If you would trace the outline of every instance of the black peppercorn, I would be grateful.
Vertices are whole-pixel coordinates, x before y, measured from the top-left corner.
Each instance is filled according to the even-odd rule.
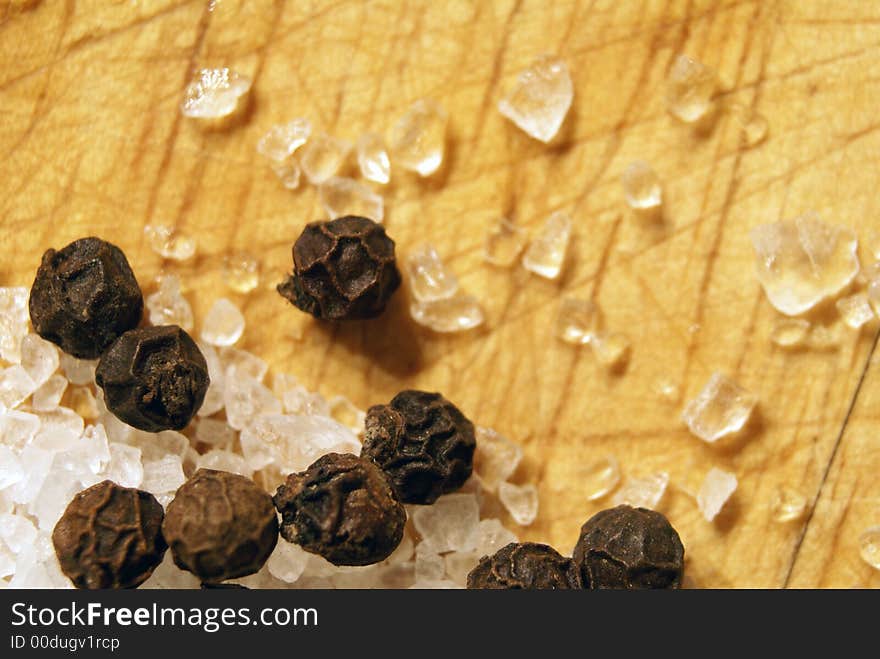
[[[78,493],[69,504],[53,530],[52,539],[62,572],[80,589],[135,588],[146,580],[162,560],[166,547],[161,531],[164,513],[162,507],[151,493],[123,487],[106,480]]]
[[[577,568],[571,559],[563,557],[553,548],[547,545],[527,542],[528,543],[510,543],[491,556],[484,556],[468,575],[467,582],[467,589],[580,589],[580,580]]]
[[[597,513],[583,525],[578,543],[574,549],[573,558],[580,571],[584,587],[595,589],[648,589],[679,588],[682,582],[684,565],[684,549],[678,534],[663,515],[648,509],[622,505]]]
[[[127,424],[142,430],[154,432],[170,429],[180,430],[186,426],[201,406],[209,384],[207,362],[199,349],[188,333],[176,326],[161,326],[130,330],[118,338],[102,356],[96,370],[96,383],[103,389],[107,408]]]
[[[249,479],[236,474],[208,469],[199,469],[176,493],[168,507],[162,529],[177,566],[194,574],[205,582],[219,582],[256,573],[272,553],[277,541],[278,531],[277,515],[270,496]]]
[[[118,247],[98,238],[90,237],[74,241],[59,251],[48,249],[43,256],[30,292],[29,305],[30,316],[35,332],[43,338],[56,344],[65,352],[82,359],[95,359],[122,333],[137,326],[142,316],[143,304],[142,294],[134,275],[123,253]]]
[[[274,497],[275,506],[282,515],[281,534],[287,541],[301,545],[304,550],[320,555],[333,564],[358,566],[376,563],[388,557],[402,540],[406,518],[405,510],[394,494],[390,484],[384,474],[371,462],[355,455],[330,453],[321,457],[304,472],[287,476],[286,482],[279,487]]]
[[[401,278],[395,262],[394,242],[386,234],[383,226],[365,217],[347,216],[329,221],[309,223],[293,246],[294,271],[278,288],[279,293],[300,309],[318,318],[332,320],[367,319],[381,314],[390,298],[399,286]]]
[[[409,390],[396,394],[389,405],[375,405],[367,412],[365,436],[361,455],[375,462],[388,474],[399,498],[403,503],[432,504],[440,495],[458,490],[471,475],[476,444],[473,424],[450,402],[438,393]]]

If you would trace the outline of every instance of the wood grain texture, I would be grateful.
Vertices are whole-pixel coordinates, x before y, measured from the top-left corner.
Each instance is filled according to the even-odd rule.
[[[810,318],[840,334],[831,350],[782,351],[768,340],[777,315],[757,285],[748,233],[752,226],[814,209],[831,222],[851,225],[864,240],[880,229],[877,180],[880,16],[874,3],[736,0],[557,0],[310,2],[251,0],[106,2],[101,0],[0,0],[0,285],[29,285],[42,251],[87,234],[99,235],[123,247],[146,290],[160,271],[179,273],[200,318],[217,296],[229,296],[242,306],[249,325],[242,345],[326,394],[344,393],[362,407],[387,400],[404,386],[443,391],[478,423],[495,427],[523,444],[527,458],[516,479],[539,484],[541,517],[521,535],[571,549],[581,523],[605,504],[587,501],[578,471],[601,455],[615,454],[627,476],[667,470],[674,484],[661,507],[682,535],[693,581],[706,587],[879,586],[880,576],[858,559],[857,537],[866,526],[880,524],[875,409],[880,397],[880,366],[872,359],[876,325],[858,333],[841,328],[831,305]],[[306,222],[321,216],[314,188],[286,192],[254,152],[255,141],[271,124],[302,115],[331,134],[354,139],[365,129],[385,130],[412,100],[435,97],[451,114],[444,170],[426,181],[397,172],[386,194],[386,225],[403,255],[428,238],[487,309],[486,327],[461,336],[437,336],[414,325],[407,316],[407,289],[377,321],[328,328],[291,309],[272,289],[290,267],[290,245]],[[572,71],[577,97],[559,138],[549,147],[531,140],[498,115],[496,101],[522,68],[543,51],[563,55]],[[678,52],[686,52],[720,71],[723,107],[739,103],[769,118],[770,137],[757,148],[745,149],[738,122],[726,111],[702,134],[675,123],[663,109],[663,79]],[[480,258],[486,227],[501,214],[534,231],[554,209],[568,209],[576,219],[576,234],[565,273],[556,283],[487,265]],[[678,420],[682,406],[719,369],[760,395],[760,410],[741,438],[711,447],[690,436]],[[196,67],[228,65],[255,78],[251,103],[241,120],[226,130],[209,130],[179,115],[182,90]],[[634,345],[625,371],[608,374],[589,354],[552,339],[552,318],[562,296],[591,297],[601,306],[607,327],[627,332]],[[623,208],[619,173],[636,157],[650,161],[663,178],[666,202],[662,225],[642,224]],[[689,495],[712,465],[736,472],[741,486],[715,523],[704,522]],[[199,239],[198,257],[187,264],[164,262],[143,243],[142,228],[149,222],[170,223]],[[222,257],[242,249],[262,258],[265,285],[245,298],[223,288]],[[809,497],[809,513],[801,520],[779,525],[770,514],[773,493],[783,483]],[[668,379],[681,393],[671,402],[656,391]],[[872,258],[863,240],[863,263]]]

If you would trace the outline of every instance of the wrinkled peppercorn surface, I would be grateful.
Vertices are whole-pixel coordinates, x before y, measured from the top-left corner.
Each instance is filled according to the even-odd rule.
[[[163,532],[177,566],[194,574],[204,582],[217,582],[253,574],[260,569],[274,549],[278,535],[277,515],[270,496],[249,479],[233,473],[200,468],[177,492],[167,508]]]
[[[196,344],[186,332],[177,326],[161,326],[130,330],[118,338],[101,357],[96,372],[96,383],[103,389],[107,408],[128,425],[151,433],[169,429],[180,430],[186,426],[202,405],[210,381],[206,361]]]
[[[288,541],[301,545],[305,550],[319,555],[336,565],[367,565],[386,559],[402,541],[406,517],[405,509],[396,498],[386,477],[371,461],[349,454],[332,453],[321,457],[304,472],[289,475],[285,483],[279,486],[274,498],[275,505],[282,515],[281,534]]]
[[[662,514],[648,509],[621,505],[598,513],[583,525],[578,543],[574,548],[573,559],[579,568],[584,586],[593,589],[646,589],[679,588],[683,579],[684,549],[678,534]]]
[[[473,468],[473,456],[476,445],[473,424],[450,402],[438,393],[409,390],[397,394],[388,405],[375,405],[367,412],[365,438],[361,455],[375,462],[389,475],[398,497],[403,503],[431,504],[441,495],[459,489],[470,476]]]
[[[294,271],[278,288],[279,293],[300,309],[318,318],[332,320],[367,319],[381,314],[390,298],[400,285],[401,279],[395,262],[394,242],[386,234],[383,226],[365,217],[347,216],[329,221],[309,223],[293,246]]]
[[[554,549],[546,544],[528,543],[510,543],[491,556],[484,556],[468,575],[467,589],[576,589],[581,587],[577,568],[571,559],[563,557]]]
[[[43,256],[30,292],[29,309],[34,331],[43,338],[56,344],[65,352],[81,359],[95,359],[122,333],[137,326],[142,316],[143,300],[140,288],[124,254],[118,247],[98,238],[90,237],[77,240],[60,250],[48,249]]]
[[[80,589],[135,588],[146,580],[162,560],[166,547],[161,531],[164,514],[162,507],[152,494],[131,488],[125,488],[106,480],[78,493],[69,504],[53,530],[52,539],[62,572]]]

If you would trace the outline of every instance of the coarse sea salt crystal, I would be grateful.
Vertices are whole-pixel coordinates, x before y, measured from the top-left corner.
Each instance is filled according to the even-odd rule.
[[[270,414],[279,414],[282,409],[281,402],[277,400],[270,390],[257,380],[247,376],[239,375],[226,381],[224,395],[224,404],[229,425],[238,430],[242,429],[258,416]]]
[[[391,167],[389,155],[383,138],[375,132],[365,132],[359,138],[357,144],[357,158],[361,175],[367,180],[384,185],[390,182],[390,171]]]
[[[302,169],[295,157],[293,157],[281,162],[276,162],[271,165],[272,170],[281,183],[283,187],[289,190],[294,190],[299,187],[302,173]]]
[[[518,227],[505,218],[501,218],[491,226],[487,232],[483,249],[483,257],[486,262],[499,267],[510,267],[516,262],[526,244],[528,236],[526,231]]]
[[[330,407],[328,401],[317,392],[311,392],[301,385],[296,377],[290,374],[276,373],[273,379],[272,388],[275,396],[281,400],[285,412],[289,414],[330,416]]]
[[[5,445],[0,445],[0,491],[1,491],[19,482],[24,476],[24,472],[23,467],[16,453],[9,447]]]
[[[880,570],[880,525],[866,529],[858,538],[860,556],[865,563],[877,570]]]
[[[475,551],[469,551],[467,552],[453,552],[445,554],[443,558],[447,577],[451,581],[455,583],[462,588],[466,587],[468,575],[478,563],[482,555]]]
[[[613,456],[607,455],[587,465],[583,469],[577,470],[577,483],[585,489],[587,501],[592,501],[602,498],[616,488],[620,481],[620,470],[618,460]]]
[[[59,367],[59,353],[56,346],[35,334],[28,334],[22,340],[20,349],[21,353],[21,366],[27,371],[31,378],[38,387],[44,384]]]
[[[218,355],[223,366],[224,373],[227,378],[243,375],[262,381],[268,371],[268,363],[259,357],[249,352],[232,347],[223,347],[218,350]]]
[[[268,414],[256,418],[241,431],[240,440],[243,455],[253,469],[258,470],[272,464],[281,468],[284,473],[302,471],[323,455],[330,452],[360,454],[360,443],[350,429],[327,417],[312,416]]]
[[[198,71],[195,76],[193,81],[187,86],[181,106],[181,111],[186,117],[202,119],[218,119],[228,116],[234,112],[238,106],[240,99],[250,91],[253,81],[248,77],[226,67],[221,68],[205,68]]]
[[[167,455],[158,460],[148,460],[143,463],[143,479],[140,488],[155,495],[176,491],[186,480],[183,470],[181,458],[176,455]]]
[[[319,185],[339,172],[351,152],[352,146],[350,142],[336,138],[325,133],[318,133],[310,138],[299,154],[301,170],[312,185]]]
[[[669,481],[669,475],[665,472],[659,472],[642,477],[628,479],[624,484],[615,494],[612,500],[612,505],[628,504],[634,507],[640,507],[655,509],[665,494]]]
[[[712,443],[723,437],[740,431],[748,420],[757,402],[758,398],[724,375],[716,372],[711,377],[699,394],[687,404],[682,414],[682,420],[694,435],[707,442]]]
[[[240,455],[227,450],[217,449],[213,449],[199,456],[197,464],[197,468],[211,469],[235,473],[249,478],[253,475],[253,471],[244,458]]]
[[[523,452],[521,447],[493,429],[488,427],[476,426],[476,448],[474,456],[474,468],[486,489],[490,491],[495,491],[500,483],[507,480],[514,473],[522,458]]]
[[[628,338],[625,334],[618,332],[597,332],[592,337],[590,343],[597,361],[604,366],[611,368],[621,365],[627,360],[630,348],[630,342]]]
[[[279,541],[266,563],[267,570],[276,578],[286,583],[295,583],[302,575],[309,561],[309,554],[295,544],[284,541]]]
[[[417,323],[434,331],[443,333],[465,331],[477,327],[483,323],[485,318],[481,304],[474,296],[466,294],[458,294],[452,297],[428,302],[414,302],[410,307],[410,314]]]
[[[11,495],[14,502],[20,504],[26,504],[31,502],[40,490],[50,470],[55,453],[32,446],[26,446],[20,453],[21,463],[26,467],[24,477],[11,487]]]
[[[537,236],[532,240],[522,258],[522,264],[529,271],[548,279],[556,279],[561,272],[567,251],[572,229],[572,221],[570,215],[564,212],[555,212],[550,216]]]
[[[41,421],[39,417],[30,413],[13,410],[0,413],[0,444],[7,446],[16,450],[20,450],[31,441],[40,428]]]
[[[678,119],[686,123],[693,123],[707,115],[712,107],[713,99],[716,89],[717,79],[714,71],[701,63],[685,55],[678,55],[670,71],[666,85],[666,104],[669,112]]]
[[[626,202],[634,210],[658,208],[662,202],[662,191],[659,178],[656,173],[647,162],[639,160],[631,163],[625,168],[622,177],[622,183]]]
[[[0,358],[12,363],[17,363],[20,359],[20,346],[22,339],[27,335],[29,315],[28,306],[29,290],[24,287],[0,287]]]
[[[856,293],[856,294],[838,299],[836,302],[836,306],[841,317],[846,325],[853,329],[858,329],[870,321],[875,317],[874,312],[867,296],[865,293]]]
[[[175,275],[165,275],[158,278],[158,290],[145,298],[145,305],[148,311],[150,322],[154,325],[177,325],[187,331],[191,331],[194,323],[192,307],[182,294],[179,278]]]
[[[424,542],[429,544],[438,553],[449,551],[466,551],[475,549],[479,536],[479,507],[476,497],[471,494],[451,494],[440,497],[432,506],[411,506],[410,510],[414,525]]]
[[[351,178],[335,176],[331,176],[322,182],[318,187],[319,201],[331,220],[348,215],[355,215],[371,219],[378,223],[382,222],[384,218],[384,202],[382,197],[363,184]]]
[[[478,528],[478,538],[476,550],[480,556],[491,555],[508,544],[514,542],[518,542],[518,537],[503,525],[500,520],[493,518],[480,520]]]
[[[327,401],[331,418],[350,429],[356,435],[363,432],[366,416],[366,412],[355,405],[347,397],[338,395],[331,398]]]
[[[200,340],[196,342],[206,360],[210,382],[202,405],[196,414],[200,417],[207,417],[219,412],[224,407],[225,381],[223,366],[215,348],[211,345]]]
[[[97,364],[97,360],[84,360],[76,358],[65,353],[62,353],[60,359],[60,365],[67,379],[71,384],[78,385],[84,385],[94,382],[95,372]]]
[[[599,321],[599,314],[596,305],[588,300],[569,298],[564,298],[559,305],[554,330],[555,336],[565,342],[576,345],[581,345],[590,343],[598,331]]]
[[[707,474],[697,495],[697,504],[706,521],[711,521],[716,517],[737,487],[737,477],[733,474],[717,468],[712,468]]]
[[[431,544],[426,542],[422,542],[416,547],[415,554],[415,576],[417,580],[427,581],[430,580],[440,580],[445,578],[445,566],[443,558]]]
[[[286,123],[273,125],[258,141],[256,149],[259,154],[274,162],[280,162],[284,161],[294,154],[297,149],[306,143],[312,132],[311,122],[305,118],[296,118]]]
[[[197,423],[195,431],[195,440],[216,447],[230,447],[234,442],[237,436],[236,430],[232,428],[224,421],[207,418],[200,418]]]
[[[808,320],[797,318],[784,318],[777,321],[774,325],[771,331],[770,338],[773,343],[781,347],[790,348],[798,347],[804,343],[810,330],[811,325]]]
[[[771,304],[782,313],[791,316],[806,312],[822,300],[838,293],[853,281],[859,271],[856,236],[849,228],[822,223],[815,213],[808,213],[792,221],[784,221],[761,225],[754,228],[750,234],[756,256],[757,276]]]
[[[797,520],[803,516],[807,506],[807,498],[800,493],[785,486],[778,486],[771,502],[771,511],[774,521],[781,523]]]
[[[239,293],[245,294],[251,292],[259,285],[260,277],[260,261],[254,256],[245,252],[239,252],[224,258],[222,274],[224,281],[228,287]]]
[[[553,56],[545,55],[534,61],[531,66],[520,73],[514,86],[499,102],[498,109],[503,115],[532,137],[546,143],[551,141],[558,132],[570,108],[573,98],[573,87],[568,68],[563,60]]]
[[[406,263],[411,291],[416,300],[422,302],[429,302],[452,297],[458,290],[458,280],[454,273],[445,266],[435,248],[431,245],[426,243],[416,248],[408,255]]]
[[[191,259],[196,253],[196,242],[194,238],[180,233],[172,226],[163,224],[149,224],[144,226],[144,236],[151,250],[163,258],[178,261],[185,261]]]
[[[0,411],[7,409],[7,410],[15,408],[31,395],[38,387],[25,369],[21,366],[16,364],[4,369],[0,369]]]
[[[215,346],[230,346],[237,342],[242,336],[245,325],[245,320],[240,310],[229,300],[225,298],[219,298],[214,303],[204,318],[203,324],[200,336],[203,341]]]
[[[54,374],[32,394],[32,406],[35,410],[42,411],[50,411],[58,407],[66,389],[68,384],[67,378],[59,374]]]
[[[141,460],[141,450],[137,447],[116,443],[110,443],[108,447],[110,459],[103,473],[103,477],[123,487],[139,488],[143,480],[143,466]]]
[[[498,493],[499,499],[516,523],[523,526],[531,524],[537,516],[539,502],[537,489],[532,483],[520,486],[507,482],[501,482],[498,487]]]
[[[446,112],[435,100],[423,99],[414,103],[402,117],[394,124],[389,132],[388,143],[393,163],[408,170],[415,172],[423,177],[429,176],[439,169],[443,161],[448,117]]]

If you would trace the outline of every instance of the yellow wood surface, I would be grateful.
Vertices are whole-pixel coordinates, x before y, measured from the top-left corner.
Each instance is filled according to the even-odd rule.
[[[777,317],[755,279],[749,228],[814,209],[827,221],[853,226],[862,238],[862,263],[870,263],[870,242],[880,227],[877,181],[880,13],[876,3],[851,1],[559,0],[312,2],[260,0],[0,0],[0,285],[29,285],[42,252],[89,233],[121,245],[148,293],[160,271],[180,274],[199,319],[217,296],[229,296],[243,307],[248,325],[242,345],[326,394],[343,393],[364,408],[408,387],[441,390],[479,424],[492,426],[524,445],[527,458],[515,480],[537,483],[542,498],[539,520],[520,535],[571,549],[581,523],[607,502],[588,502],[577,472],[602,455],[615,454],[628,477],[666,469],[673,483],[661,507],[682,534],[693,583],[707,587],[877,587],[880,576],[858,557],[858,535],[880,521],[880,452],[875,422],[880,396],[880,363],[871,357],[878,329],[872,324],[859,333],[840,326],[831,304],[810,318],[840,336],[832,348],[784,351],[768,340]],[[409,321],[405,286],[382,319],[336,327],[321,326],[289,306],[271,289],[291,266],[290,247],[305,222],[322,217],[314,188],[286,192],[254,151],[256,140],[271,124],[306,115],[319,129],[354,140],[365,129],[384,131],[412,101],[434,97],[451,115],[445,168],[427,181],[396,171],[386,194],[386,225],[403,255],[427,238],[486,308],[486,327],[457,337],[432,334]],[[495,103],[520,70],[543,52],[559,53],[570,65],[577,95],[561,134],[550,147],[531,140],[499,115]],[[663,108],[663,81],[674,56],[683,51],[719,70],[722,105],[742,104],[769,119],[769,139],[753,149],[744,148],[738,122],[726,111],[701,135],[674,122]],[[533,232],[554,209],[571,210],[577,224],[569,261],[561,280],[549,283],[521,270],[492,268],[481,259],[488,222],[504,214]],[[710,447],[690,435],[679,421],[680,410],[716,369],[760,395],[759,411],[742,437]],[[238,122],[224,130],[208,130],[178,112],[183,88],[198,66],[230,66],[255,78],[251,105]],[[626,332],[632,341],[631,360],[622,372],[608,374],[588,352],[553,340],[552,319],[562,296],[592,298],[602,307],[608,328]],[[623,207],[619,173],[636,157],[650,161],[663,179],[666,201],[662,226],[641,225]],[[708,524],[688,495],[712,465],[736,472],[741,486],[718,519]],[[170,223],[198,239],[198,256],[187,264],[164,262],[145,246],[141,229],[150,222]],[[221,282],[222,257],[242,249],[260,255],[265,278],[249,296],[234,295]],[[772,521],[771,501],[782,483],[810,500],[804,518],[783,524]],[[657,391],[666,382],[679,389],[671,402]]]

